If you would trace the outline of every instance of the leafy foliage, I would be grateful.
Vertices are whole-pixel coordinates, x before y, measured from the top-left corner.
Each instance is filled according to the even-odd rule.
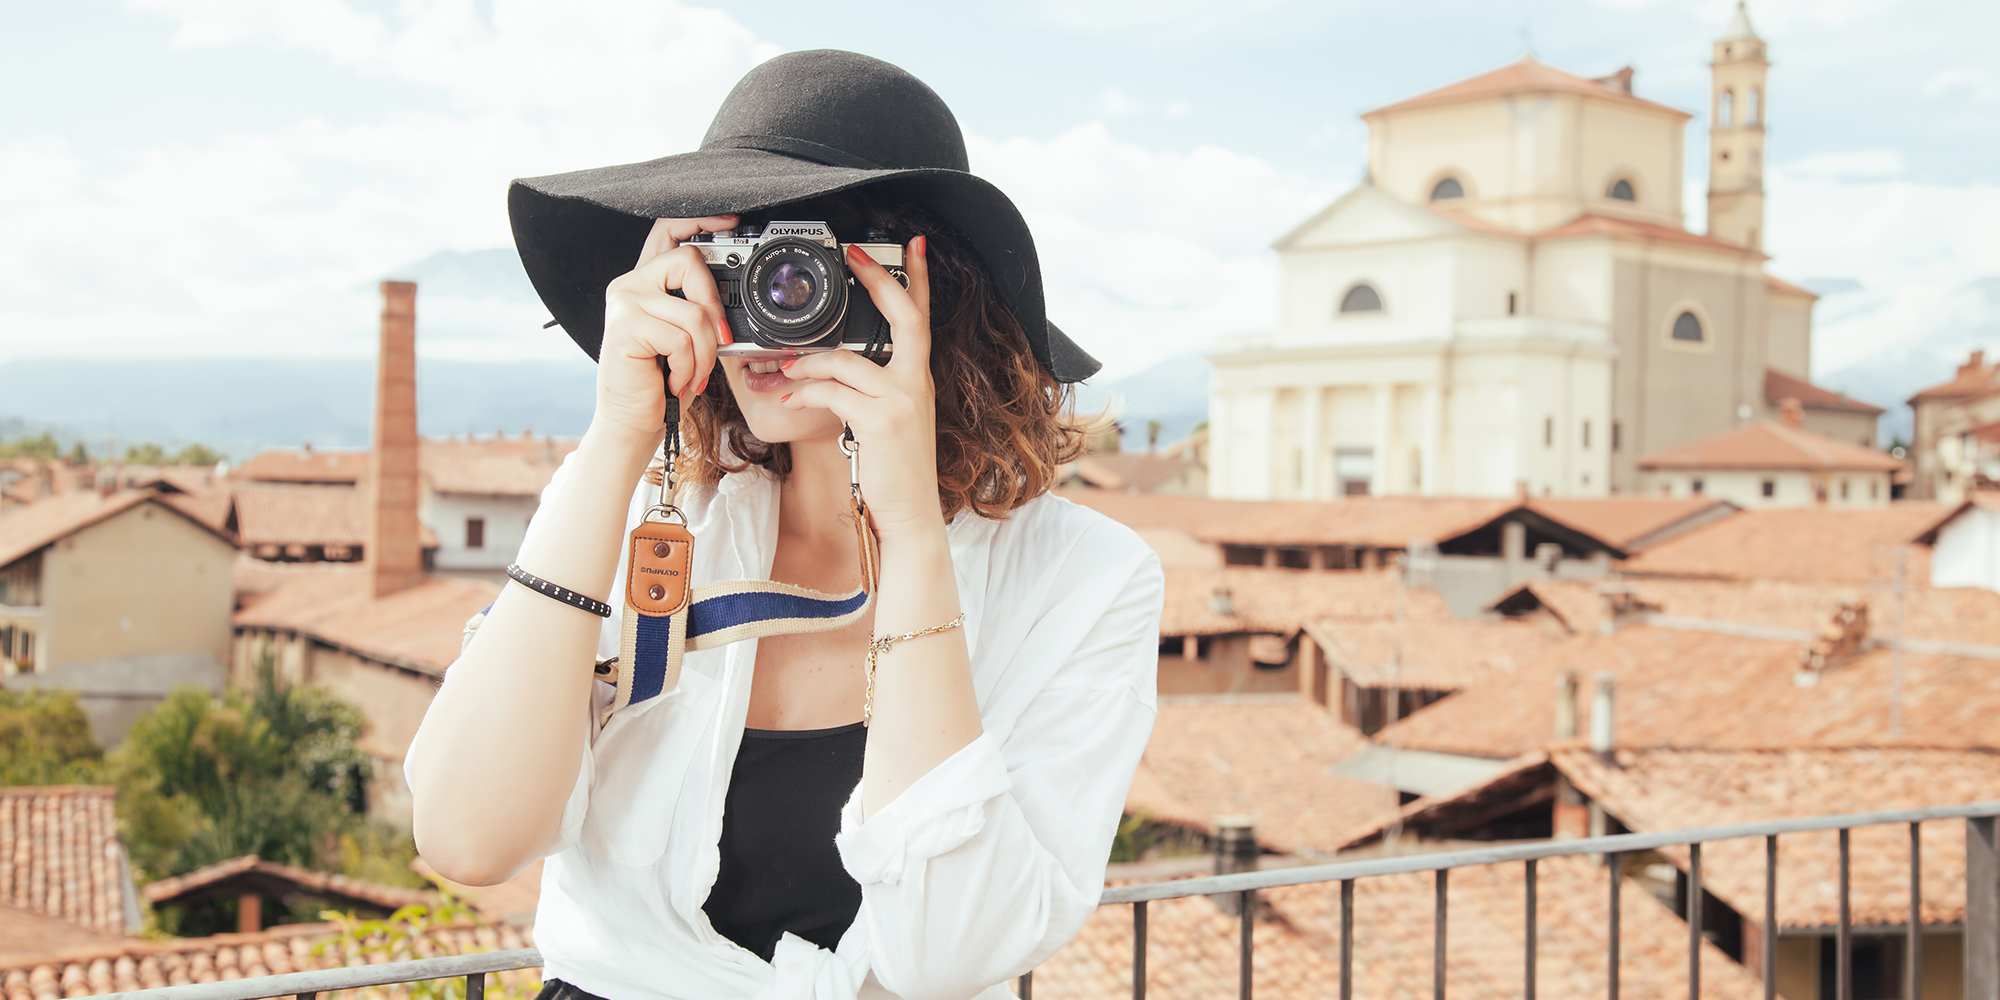
[[[102,780],[104,754],[91,735],[75,692],[54,690],[0,690],[0,785],[93,784]]]
[[[336,924],[339,934],[314,946],[315,955],[334,950],[350,965],[383,963],[422,957],[422,939],[431,928],[453,926],[470,921],[474,914],[441,885],[436,886],[442,900],[434,907],[416,904],[401,908],[382,920],[360,920],[353,912],[321,911],[318,918]],[[465,1000],[465,978],[455,977],[407,983],[407,1000]],[[485,995],[496,1000],[525,1000],[539,990],[539,984],[518,994],[495,974],[488,974]]]
[[[127,447],[123,459],[126,463],[146,465],[170,465],[174,464],[202,466],[215,464],[227,457],[220,452],[198,442],[190,444],[171,454],[159,444],[150,442],[138,442]]]
[[[135,722],[109,761],[119,789],[119,811],[133,859],[144,872],[156,876],[179,873],[248,853],[283,863],[323,869],[337,865],[341,837],[363,831],[363,784],[370,765],[357,744],[365,726],[359,709],[312,687],[280,687],[267,666],[255,691],[232,690],[218,701],[195,687],[175,690],[155,711]]]
[[[37,437],[23,437],[10,441],[0,442],[0,458],[20,457],[54,459],[60,454],[60,445],[50,432],[45,431]]]

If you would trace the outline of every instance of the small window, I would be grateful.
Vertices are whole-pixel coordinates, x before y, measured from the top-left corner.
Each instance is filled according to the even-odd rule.
[[[484,535],[485,523],[483,518],[475,517],[468,517],[465,522],[465,547],[469,549],[480,549],[484,547]]]
[[[1636,201],[1634,190],[1629,180],[1620,177],[1610,188],[1607,195],[1610,199],[1632,202]]]
[[[1752,127],[1759,126],[1761,122],[1761,89],[1753,87],[1748,91],[1744,109],[1744,125]]]
[[[1703,479],[1699,478],[1694,478],[1690,484],[1690,494],[1698,496],[1704,493],[1705,484]]]
[[[1840,483],[1839,492],[1840,499],[1845,500],[1849,499],[1850,495],[1850,480],[1843,478]]]
[[[1611,425],[1611,448],[1614,452],[1620,450],[1622,446],[1622,427],[1621,423],[1617,421],[1613,421]]]
[[[1544,426],[1544,441],[1545,447],[1553,447],[1554,442],[1553,425],[1553,417],[1545,417]]]
[[[1591,445],[1591,422],[1587,419],[1581,422],[1580,433],[1580,447],[1587,450]]]
[[[1671,336],[1673,340],[1688,343],[1703,343],[1705,336],[1701,322],[1692,312],[1684,311],[1676,319],[1672,327]]]
[[[1718,129],[1731,127],[1733,97],[1732,92],[1724,89],[1718,96],[1717,101],[1716,121]]]
[[[1334,464],[1335,474],[1342,496],[1364,496],[1370,494],[1374,472],[1374,458],[1372,448],[1344,448],[1335,450]]]
[[[1874,500],[1879,499],[1879,481],[1875,480],[1871,480],[1869,484],[1869,499]]]
[[[1456,178],[1447,177],[1437,182],[1430,195],[1430,200],[1435,201],[1464,198],[1465,193],[1461,183]]]
[[[1767,478],[1760,481],[1761,496],[1765,498],[1773,498],[1775,495],[1775,480]]]
[[[1517,293],[1510,291],[1507,295],[1507,315],[1517,315]]]
[[[1369,284],[1358,284],[1351,288],[1342,298],[1339,308],[1339,313],[1379,312],[1384,309],[1378,292]]]

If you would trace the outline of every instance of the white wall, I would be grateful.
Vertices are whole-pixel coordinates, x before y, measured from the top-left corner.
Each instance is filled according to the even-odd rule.
[[[1793,508],[1819,505],[1812,474],[1797,470],[1673,470],[1647,472],[1644,489],[1648,494],[1678,497],[1703,496],[1725,500],[1744,508]],[[1888,473],[1854,471],[1825,474],[1828,507],[1881,507],[1889,504],[1890,485]],[[1763,496],[1762,485],[1766,479],[1773,481],[1774,496]],[[1699,495],[1693,491],[1693,481],[1700,479],[1703,487]],[[1842,498],[1840,490],[1843,480],[1848,484],[1848,495]]]
[[[436,568],[450,570],[502,570],[513,561],[523,540],[528,521],[539,503],[534,496],[491,496],[432,493],[426,506],[426,522],[439,539],[440,545],[435,557]],[[484,545],[476,550],[466,548],[466,519],[485,518]]]
[[[1975,506],[1963,512],[1940,529],[1932,554],[1932,587],[1978,587],[2000,592],[2000,513]]]

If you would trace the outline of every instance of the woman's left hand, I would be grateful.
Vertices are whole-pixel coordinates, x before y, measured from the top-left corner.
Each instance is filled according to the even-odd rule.
[[[783,369],[798,386],[781,401],[789,409],[820,407],[831,411],[851,426],[859,448],[860,484],[878,535],[886,543],[916,532],[935,532],[943,526],[936,470],[935,392],[929,364],[931,337],[925,237],[917,236],[906,252],[907,291],[889,272],[857,248],[849,246],[845,263],[888,322],[893,349],[885,366],[845,349],[806,355],[786,362]]]

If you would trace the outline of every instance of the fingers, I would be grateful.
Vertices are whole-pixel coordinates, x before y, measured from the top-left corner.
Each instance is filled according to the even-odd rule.
[[[897,377],[882,366],[864,358],[850,350],[835,350],[789,359],[780,368],[792,380],[831,380],[840,382],[872,397],[884,396],[898,390]]]
[[[689,334],[691,353],[685,365],[670,360],[676,383],[697,393],[704,391],[713,370],[717,345],[733,342],[723,312],[721,296],[711,273],[698,252],[691,247],[678,247],[655,256],[651,261],[614,282],[613,289],[649,315],[677,326]],[[680,290],[681,296],[668,295],[667,290]]]
[[[850,271],[869,293],[877,308],[889,322],[894,347],[888,368],[905,371],[928,369],[930,346],[927,270],[919,265],[913,270],[911,258],[921,258],[927,240],[919,236],[911,243],[911,252],[906,254],[905,270],[911,281],[911,290],[905,290],[889,272],[857,247],[850,245],[845,258]],[[915,293],[920,279],[924,282],[922,294],[924,305],[919,305]]]
[[[646,316],[671,329],[667,331],[648,323],[649,330],[662,336],[646,338],[646,348],[662,348],[654,352],[668,357],[672,374],[669,389],[677,397],[683,394],[674,386],[691,390],[695,395],[704,391],[715,366],[716,344],[710,312],[697,303],[663,294],[635,296],[633,302]]]
[[[739,218],[730,214],[692,219],[657,218],[643,245],[635,267],[643,266],[662,253],[675,248],[682,242],[700,232],[715,232],[734,228]]]
[[[816,380],[803,383],[780,399],[781,405],[793,410],[812,408],[827,409],[851,425],[871,422],[869,419],[883,402],[852,387],[833,381]]]

